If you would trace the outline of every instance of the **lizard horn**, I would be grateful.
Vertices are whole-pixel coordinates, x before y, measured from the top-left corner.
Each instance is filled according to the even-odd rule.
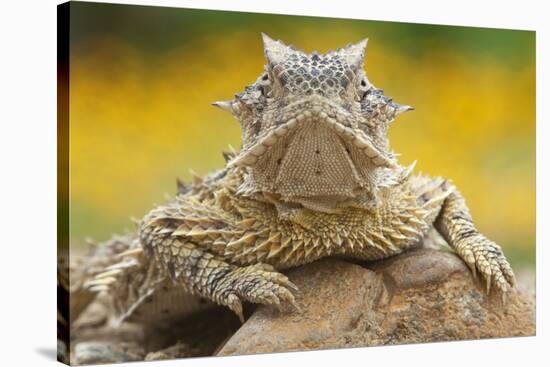
[[[340,55],[345,59],[350,66],[354,68],[359,69],[363,67],[366,53],[366,48],[368,43],[368,39],[366,38],[355,44],[351,44],[339,50]]]
[[[279,40],[277,41],[274,40],[266,34],[261,32],[264,48],[264,53],[266,58],[268,62],[271,66],[275,65],[283,61],[292,49]]]
[[[219,108],[223,110],[231,113],[233,112],[232,101],[219,101],[212,103],[212,105]]]

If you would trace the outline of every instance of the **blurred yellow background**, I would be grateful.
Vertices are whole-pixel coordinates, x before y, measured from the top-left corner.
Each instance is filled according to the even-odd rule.
[[[404,165],[418,159],[417,170],[427,174],[451,178],[464,194],[481,231],[502,245],[512,262],[534,265],[535,233],[535,32],[318,18],[87,3],[71,3],[70,124],[71,246],[80,246],[87,236],[101,241],[114,233],[133,228],[130,217],[141,217],[157,203],[163,202],[165,193],[173,194],[176,189],[175,178],[190,179],[189,168],[202,175],[225,164],[220,152],[229,146],[240,147],[240,126],[230,115],[210,106],[212,101],[230,99],[260,74],[264,64],[260,31],[304,50],[324,52],[369,37],[366,68],[369,79],[397,102],[414,106],[417,110],[399,117],[390,130],[391,145]]]

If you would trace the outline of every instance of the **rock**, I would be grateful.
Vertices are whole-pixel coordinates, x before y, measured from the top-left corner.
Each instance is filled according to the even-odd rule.
[[[143,348],[136,343],[132,342],[120,342],[116,343],[110,342],[80,342],[75,347],[74,359],[72,364],[81,365],[95,364],[114,363],[118,363],[132,361],[138,361],[143,360],[145,354]]]
[[[145,361],[150,361],[161,360],[174,359],[188,357],[193,353],[192,349],[188,345],[184,343],[179,342],[172,346],[155,352],[151,352],[146,355]]]
[[[241,324],[237,316],[226,307],[213,307],[191,315],[181,320],[175,320],[164,325],[160,324],[150,326],[147,330],[148,339],[145,345],[148,352],[148,360],[208,356],[214,355],[221,345],[233,335],[239,328]]]
[[[73,334],[71,360],[74,365],[105,363],[115,363],[142,360],[155,360],[205,356],[211,356],[236,332],[241,325],[237,316],[227,308],[220,306],[204,310],[180,320],[175,320],[167,324],[142,325],[124,322],[119,324],[110,320],[105,321],[103,317],[107,311],[101,303],[96,301],[85,310],[72,330]]]
[[[519,289],[508,294],[504,305],[499,294],[493,292],[489,298],[485,294],[483,285],[474,280],[467,266],[453,253],[428,249],[417,249],[381,262],[359,265],[335,259],[326,259],[289,271],[288,276],[299,288],[301,293],[297,298],[301,311],[279,312],[270,307],[260,306],[245,323],[221,349],[217,355],[232,355],[382,345],[530,335],[535,335],[535,321],[534,300]]]
[[[112,317],[108,298],[99,296],[84,310],[72,326],[71,333],[71,364],[77,365],[88,364],[127,362],[141,360],[154,360],[206,356],[211,356],[237,331],[241,324],[237,316],[226,307],[217,306],[200,311],[180,320],[172,320],[168,323],[146,324],[139,324],[127,322],[118,323]]]
[[[108,299],[100,296],[95,299],[79,316],[73,324],[71,330],[71,351],[70,356],[72,365],[108,363],[116,363],[143,360],[146,353],[145,344],[146,336],[142,327],[138,325],[128,323],[116,324],[109,317]]]

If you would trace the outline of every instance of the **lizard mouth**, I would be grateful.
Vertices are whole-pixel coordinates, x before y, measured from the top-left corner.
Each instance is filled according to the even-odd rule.
[[[369,136],[362,131],[354,129],[344,125],[341,121],[347,117],[333,113],[329,114],[322,110],[316,108],[299,113],[274,129],[270,130],[265,136],[259,137],[255,144],[241,151],[233,160],[229,162],[229,166],[251,167],[256,165],[260,160],[270,153],[270,150],[281,142],[291,140],[297,130],[307,129],[313,131],[321,131],[331,132],[328,134],[323,134],[327,141],[323,143],[329,144],[332,141],[341,140],[347,148],[348,154],[350,156],[350,150],[354,150],[356,154],[363,154],[375,166],[393,168],[396,164],[393,157],[377,148]]]

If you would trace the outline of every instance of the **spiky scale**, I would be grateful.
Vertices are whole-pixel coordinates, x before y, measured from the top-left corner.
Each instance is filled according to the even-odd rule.
[[[237,222],[237,226],[239,227],[252,228],[252,227],[256,222],[257,221],[253,218],[247,218]]]
[[[382,245],[381,246],[387,249],[394,249],[395,247],[393,243],[386,238],[383,234],[373,231],[369,231],[369,233],[374,242],[378,242]]]
[[[397,227],[401,233],[402,232],[407,233],[413,236],[422,237],[422,232],[410,226],[402,225],[401,225]]]

